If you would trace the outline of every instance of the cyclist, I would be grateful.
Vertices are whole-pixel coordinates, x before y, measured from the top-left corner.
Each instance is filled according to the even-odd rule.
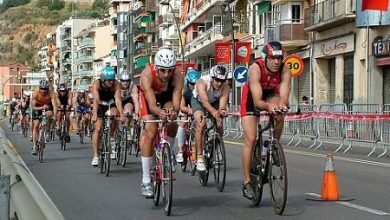
[[[176,57],[173,51],[166,49],[160,49],[155,56],[155,64],[151,64],[146,67],[141,74],[140,81],[140,112],[143,120],[152,120],[158,117],[163,120],[166,120],[169,116],[173,119],[177,117],[180,107],[181,94],[183,86],[183,76],[175,69],[176,63]],[[142,134],[140,143],[142,154],[141,158],[143,175],[142,176],[141,191],[144,196],[148,198],[153,197],[153,189],[150,177],[150,168],[153,161],[152,158],[154,149],[153,148],[153,144],[157,131],[157,124],[146,124],[144,131]],[[170,123],[166,125],[168,136],[167,140],[171,147],[173,145],[177,129],[176,123]],[[172,109],[170,116],[166,110],[166,109]],[[158,103],[162,106],[160,107],[156,104]]]
[[[217,128],[218,132],[222,133],[223,127],[222,115],[223,117],[226,112],[226,108],[228,101],[230,90],[228,83],[226,83],[227,79],[227,75],[226,68],[221,65],[215,65],[209,70],[209,74],[201,77],[196,84],[193,92],[193,96],[191,102],[194,113],[194,118],[196,123],[195,138],[195,144],[197,152],[197,170],[202,172],[206,170],[205,159],[203,153],[204,148],[204,144],[203,135],[206,128],[206,120],[204,120],[204,116],[206,111],[210,113],[216,121]]]
[[[30,94],[28,92],[24,92],[21,101],[18,106],[17,108],[20,109],[19,124],[20,129],[21,127],[22,123],[25,119],[28,123],[29,121],[29,111],[28,111],[30,107]],[[22,133],[22,130],[21,131]]]
[[[80,133],[82,127],[80,123],[81,121],[84,125],[84,129],[88,127],[89,120],[90,118],[90,114],[89,112],[91,104],[90,105],[89,99],[86,94],[84,89],[79,89],[77,93],[77,96],[76,101],[73,106],[77,106],[76,112],[77,116],[76,115],[77,123],[77,129],[76,133],[79,134],[79,131]]]
[[[32,154],[35,155],[37,154],[36,144],[37,142],[38,130],[40,123],[40,117],[42,114],[42,110],[46,109],[46,113],[49,119],[54,115],[56,115],[57,111],[57,100],[56,96],[52,90],[49,90],[49,82],[45,79],[39,81],[39,87],[34,91],[32,96],[31,105],[33,112],[32,111],[33,129],[33,145]],[[47,123],[46,131],[50,128],[51,123]]]
[[[134,112],[134,116],[136,120],[140,112],[139,111],[138,91],[138,87],[135,84],[131,83],[131,78],[130,74],[126,71],[122,71],[122,72],[119,78],[120,82],[121,90],[122,103],[124,110],[124,114],[130,114]],[[127,125],[131,122],[129,121],[125,123]]]
[[[275,110],[282,109],[287,109],[291,85],[291,72],[284,64],[285,52],[281,43],[276,41],[272,41],[265,44],[262,51],[264,55],[263,57],[256,60],[249,68],[249,79],[243,87],[241,107],[241,119],[244,132],[244,145],[242,153],[242,161],[244,181],[243,186],[243,196],[249,199],[252,199],[254,195],[250,180],[250,166],[252,151],[256,140],[257,132],[258,114],[257,116],[256,109],[265,110],[275,114]],[[284,119],[280,115],[275,117],[275,135],[277,139],[280,139],[282,132]]]
[[[180,109],[182,116],[187,115],[192,116],[193,112],[191,107],[191,103],[192,93],[195,87],[196,82],[197,82],[201,75],[198,71],[191,69],[187,71],[186,77],[182,94],[182,97],[180,105]],[[179,123],[178,132],[177,131],[178,147],[178,153],[176,157],[177,162],[182,163],[183,161],[183,147],[185,139],[185,124],[183,123]]]
[[[119,116],[122,123],[126,119],[124,118],[122,104],[121,100],[120,85],[115,79],[116,71],[111,67],[107,66],[101,71],[100,75],[100,79],[95,79],[92,85],[93,89],[92,90],[94,101],[93,100],[92,120],[95,124],[92,140],[93,153],[92,166],[97,166],[99,161],[98,156],[98,147],[101,142],[101,133],[103,125],[103,118],[106,113],[109,113],[113,116]],[[109,110],[108,106],[102,105],[102,102],[109,102],[111,101],[114,100],[115,104],[111,105]],[[111,128],[111,133],[112,137],[115,130],[116,126],[114,122]]]
[[[9,104],[10,114],[9,123],[9,127],[11,130],[11,121],[13,116],[14,118],[14,115],[17,109],[18,103],[16,98],[14,98],[16,97],[12,98]]]
[[[68,91],[68,90],[65,83],[62,83],[58,86],[56,96],[59,108],[60,109],[65,110],[67,111],[63,113],[66,115],[67,131],[68,131],[65,137],[66,142],[69,143],[70,141],[69,131],[70,125],[70,110],[72,106],[72,93]],[[61,135],[61,130],[60,126],[62,119],[61,114],[62,116],[61,112],[58,112],[56,116],[56,132],[58,136]]]

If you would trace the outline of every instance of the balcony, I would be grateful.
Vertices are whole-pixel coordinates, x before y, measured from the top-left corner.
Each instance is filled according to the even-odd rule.
[[[152,33],[156,32],[156,26],[154,22],[141,22],[138,29],[134,30],[134,37],[135,41],[137,39],[143,38],[148,36],[148,33]]]
[[[85,38],[80,42],[79,47],[80,50],[86,48],[93,48],[95,47],[94,40],[91,38]]]
[[[214,46],[216,41],[221,40],[223,39],[222,30],[222,26],[220,25],[215,25],[210,28],[187,44],[185,47],[185,53],[184,55],[186,59],[194,59],[201,56],[214,56]]]
[[[137,9],[138,10],[133,11],[133,15],[134,21],[138,20],[140,18],[148,15],[147,11],[146,11],[144,6],[141,7]]]
[[[68,34],[65,34],[61,36],[61,40],[71,40],[71,34],[67,33]]]
[[[75,58],[74,62],[77,64],[84,63],[88,63],[93,62],[93,56],[91,55],[83,55],[77,58]]]
[[[158,18],[158,23],[159,27],[167,27],[171,24],[172,24],[176,23],[174,22],[174,18],[172,17],[164,17],[160,15]]]
[[[168,29],[168,38],[173,39],[179,39],[179,35],[178,31],[179,32],[176,26],[177,25],[171,25]]]
[[[160,11],[160,15],[164,17],[173,17],[173,14],[170,6],[164,6],[166,5],[162,6],[161,5]],[[176,4],[171,4],[173,9],[173,13],[174,12],[176,16],[178,16],[180,11],[180,5]]]
[[[279,21],[274,25],[266,25],[266,35],[265,37],[267,42],[275,40],[277,41],[281,41],[284,46],[286,50],[290,50],[303,46],[307,45],[308,41],[308,33],[304,29],[303,20],[296,22],[298,21],[287,20]]]
[[[82,69],[77,72],[75,72],[74,76],[78,76],[82,77],[87,76],[94,76],[94,73],[92,69]]]
[[[355,20],[356,0],[341,0],[337,1],[331,0],[327,0],[322,2],[321,2],[312,6],[305,10],[305,31],[321,31]]]
[[[224,5],[224,0],[203,0],[198,2],[196,6],[197,7],[192,8],[190,12],[187,15],[182,23],[181,28],[180,26],[181,31],[185,30],[190,24],[195,23],[202,23],[207,20],[207,16],[218,15],[222,14],[221,13],[221,9],[220,7],[223,3]],[[206,14],[206,16],[202,15]]]
[[[71,47],[68,45],[63,46],[61,48],[61,52],[64,53],[71,52]]]
[[[115,26],[110,26],[110,31],[111,35],[116,35],[117,33],[117,25],[113,25]]]

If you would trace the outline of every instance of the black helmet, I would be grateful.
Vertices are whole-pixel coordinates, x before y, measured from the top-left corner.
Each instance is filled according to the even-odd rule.
[[[262,53],[264,53],[266,59],[267,56],[272,56],[276,57],[281,56],[283,60],[285,56],[285,52],[282,44],[278,41],[271,41],[267,43],[263,46]]]

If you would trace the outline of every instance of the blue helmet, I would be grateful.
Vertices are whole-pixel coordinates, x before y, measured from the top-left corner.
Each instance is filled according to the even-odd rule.
[[[189,70],[187,73],[186,77],[187,83],[195,84],[200,77],[201,74],[199,74],[201,73],[195,70]]]
[[[116,74],[115,70],[111,67],[106,67],[101,71],[100,76],[100,78],[103,80],[115,80],[115,76]]]

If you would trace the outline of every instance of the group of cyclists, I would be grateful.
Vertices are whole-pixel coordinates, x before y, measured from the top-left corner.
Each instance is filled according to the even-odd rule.
[[[196,164],[196,169],[200,172],[207,170],[204,155],[204,132],[206,128],[205,116],[210,115],[215,121],[218,132],[223,133],[223,118],[227,112],[227,107],[232,85],[226,68],[218,64],[212,67],[206,75],[201,76],[200,72],[190,68],[184,75],[176,68],[176,57],[174,51],[167,49],[161,49],[155,55],[154,64],[147,65],[140,76],[139,85],[135,84],[132,79],[132,74],[126,71],[117,74],[114,68],[107,66],[100,72],[100,76],[92,82],[92,91],[88,93],[81,89],[74,96],[64,84],[59,84],[56,92],[49,89],[49,81],[41,80],[37,89],[33,92],[31,100],[32,116],[32,154],[36,154],[36,145],[40,114],[44,110],[49,118],[56,119],[57,134],[59,134],[59,127],[62,119],[59,109],[65,110],[67,125],[70,125],[70,114],[73,110],[77,119],[77,133],[93,123],[92,146],[92,166],[98,166],[99,162],[98,152],[101,145],[103,118],[106,114],[117,117],[111,127],[111,136],[113,137],[118,127],[118,123],[129,124],[128,116],[137,121],[159,119],[166,120],[167,140],[172,147],[177,136],[178,142],[178,148],[176,152],[176,162],[183,163],[183,147],[185,140],[185,125],[171,121],[179,116],[193,117],[195,130]],[[241,109],[242,125],[244,132],[244,144],[242,153],[243,183],[242,191],[245,198],[252,199],[254,195],[250,180],[250,168],[251,156],[257,133],[258,115],[256,109],[264,110],[275,113],[277,109],[287,109],[290,90],[291,73],[284,64],[285,52],[280,42],[267,42],[263,49],[264,57],[256,60],[249,68],[248,81],[243,85]],[[148,198],[153,197],[154,192],[150,172],[153,162],[153,145],[157,130],[157,125],[153,123],[147,123],[144,127],[139,140],[141,148],[142,175],[141,182],[141,194]],[[25,111],[29,108],[30,100],[29,94],[25,94],[19,104],[21,112],[20,121],[26,116]],[[283,127],[283,116],[277,116],[275,120],[276,124],[276,137],[280,138]],[[70,143],[70,137],[68,132],[65,139]],[[52,122],[48,122],[48,130]]]

